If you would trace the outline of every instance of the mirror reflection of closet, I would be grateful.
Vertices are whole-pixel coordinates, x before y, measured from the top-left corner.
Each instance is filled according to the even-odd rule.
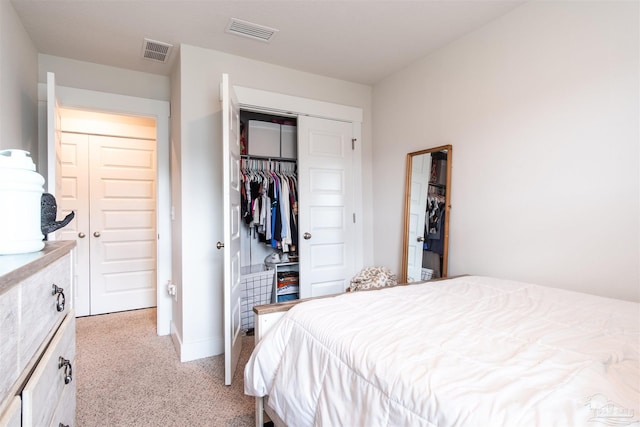
[[[447,276],[448,262],[448,247],[452,148],[450,144],[407,154],[405,189],[405,208],[401,281],[406,283],[432,279]]]

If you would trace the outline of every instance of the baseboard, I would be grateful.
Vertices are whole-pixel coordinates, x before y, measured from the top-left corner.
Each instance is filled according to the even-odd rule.
[[[173,320],[170,323],[170,336],[175,350],[178,355],[178,358],[181,359],[181,354],[182,342],[181,338],[178,334],[174,323]]]
[[[181,362],[185,362],[199,359],[207,357],[216,356],[224,353],[224,340],[218,339],[211,339],[188,342],[183,342],[182,337],[177,332],[174,324],[172,320],[171,325],[171,337]]]

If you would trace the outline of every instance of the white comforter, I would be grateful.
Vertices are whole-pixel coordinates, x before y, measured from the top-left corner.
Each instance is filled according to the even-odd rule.
[[[254,396],[269,395],[268,405],[290,426],[545,426],[637,425],[640,418],[639,304],[528,284],[471,276],[451,280],[354,293],[306,302],[293,307],[256,347],[245,369],[245,393]]]

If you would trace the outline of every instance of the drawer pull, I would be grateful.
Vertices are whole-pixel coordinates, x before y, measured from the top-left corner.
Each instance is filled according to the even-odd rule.
[[[52,295],[57,295],[56,300],[56,308],[58,312],[60,312],[64,311],[65,307],[65,301],[66,303],[64,292],[63,294],[64,289],[54,284],[52,286],[53,290],[52,291]]]
[[[64,380],[65,384],[69,384],[72,380],[72,366],[70,361],[60,356],[59,358],[59,362],[58,367],[60,369],[64,367],[65,369],[65,375]]]

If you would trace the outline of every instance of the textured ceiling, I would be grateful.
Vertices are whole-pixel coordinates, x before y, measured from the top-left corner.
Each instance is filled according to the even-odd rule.
[[[139,0],[10,0],[37,49],[41,53],[151,73],[168,75],[180,44],[187,44],[229,53],[304,71],[364,84],[372,84],[520,5],[524,1],[466,1],[454,0],[432,1],[366,1],[362,0],[340,1],[297,1]],[[280,30],[269,44],[225,33],[225,29],[232,17],[275,28]],[[141,55],[144,37],[175,45],[174,51],[167,64],[144,60]]]

